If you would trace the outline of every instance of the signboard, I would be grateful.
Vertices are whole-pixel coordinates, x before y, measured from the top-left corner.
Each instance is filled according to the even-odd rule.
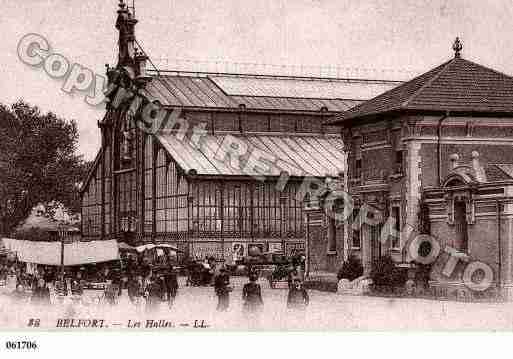
[[[286,254],[287,256],[291,256],[299,254],[305,254],[305,243],[297,242],[299,243],[286,243]]]

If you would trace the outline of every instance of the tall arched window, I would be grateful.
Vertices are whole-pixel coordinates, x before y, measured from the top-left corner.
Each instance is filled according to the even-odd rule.
[[[106,146],[104,150],[104,161],[105,181],[104,214],[104,230],[106,235],[109,235],[111,232],[111,223],[110,219],[111,211],[111,192],[112,176],[111,165],[110,146]]]
[[[118,150],[120,162],[120,168],[132,168],[135,164],[135,158],[136,148],[135,144],[136,134],[136,129],[134,117],[133,113],[130,111],[126,111],[121,118],[121,122],[119,126],[120,134],[118,141]]]
[[[156,231],[160,233],[166,232],[166,210],[167,182],[166,173],[167,175],[166,155],[164,150],[160,149],[157,156],[156,167]]]
[[[144,221],[144,232],[148,233],[152,233],[153,223],[153,206],[152,202],[153,194],[153,139],[151,135],[150,135],[145,138],[144,156]]]
[[[188,229],[188,185],[185,177],[181,176],[179,178],[178,192],[179,196],[177,198],[177,216],[178,226],[177,231],[187,231]]]
[[[453,247],[458,250],[462,252],[468,252],[468,234],[467,211],[467,207],[465,199],[454,199],[454,223],[455,229],[454,234]]]
[[[166,232],[176,232],[176,225],[177,227],[176,218],[176,198],[175,198],[177,187],[177,176],[175,164],[173,161],[170,161],[167,170],[167,188],[166,209]]]

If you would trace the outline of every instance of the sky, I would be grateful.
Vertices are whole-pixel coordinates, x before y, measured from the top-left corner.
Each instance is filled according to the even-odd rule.
[[[453,56],[452,43],[457,35],[463,43],[462,57],[513,75],[513,2],[509,0],[468,1],[460,0],[391,0],[387,1],[345,0],[135,0],[137,20],[136,35],[145,50],[161,69],[169,69],[263,73],[267,71],[315,75],[330,74],[341,77],[383,78],[404,80],[426,71]],[[115,65],[117,50],[117,31],[114,27],[118,0],[0,0],[0,75],[0,102],[9,105],[21,98],[45,111],[51,111],[64,118],[77,120],[80,133],[79,150],[87,160],[93,159],[100,145],[100,133],[96,123],[104,116],[104,108],[89,106],[84,100],[85,92],[66,93],[61,90],[63,80],[50,78],[42,68],[29,66],[21,62],[17,55],[18,42],[27,33],[41,34],[50,44],[52,52],[61,54],[72,63],[78,63],[101,75],[105,75],[105,64]]]

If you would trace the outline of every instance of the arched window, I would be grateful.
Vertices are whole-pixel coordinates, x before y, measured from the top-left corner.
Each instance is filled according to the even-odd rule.
[[[120,168],[132,168],[135,164],[135,158],[136,148],[135,144],[136,132],[135,121],[133,113],[131,111],[127,111],[122,115],[119,127],[118,152],[120,161]]]
[[[179,182],[178,191],[179,195],[177,198],[177,219],[178,223],[177,230],[180,231],[188,231],[188,185],[184,176],[179,176]]]
[[[104,162],[105,180],[104,184],[105,186],[104,209],[104,231],[107,236],[111,233],[110,217],[111,213],[111,190],[112,178],[111,163],[110,146],[106,146],[104,150]]]
[[[160,149],[157,156],[156,169],[156,231],[160,233],[166,232],[166,221],[167,193],[167,180],[166,176],[167,172],[167,162],[165,150]]]
[[[144,231],[147,233],[151,233],[153,224],[153,206],[152,202],[153,194],[153,139],[151,135],[145,137],[144,154],[144,220]]]
[[[175,198],[177,182],[177,175],[175,165],[173,161],[170,161],[167,168],[167,177],[166,186],[167,190],[166,207],[166,232],[176,232],[177,223],[176,222],[176,198]]]
[[[454,199],[454,224],[455,228],[454,235],[454,248],[462,252],[467,252],[468,248],[468,238],[467,207],[466,200],[457,198],[459,199]]]

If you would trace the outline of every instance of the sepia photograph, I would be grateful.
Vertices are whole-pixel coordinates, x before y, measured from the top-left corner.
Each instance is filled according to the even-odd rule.
[[[1,53],[0,110],[0,314],[1,352],[38,352],[37,333],[77,337],[78,333],[115,333],[123,339],[132,333],[155,332],[178,336],[182,333],[404,332],[513,331],[513,2],[506,0],[485,1],[267,0],[256,1],[158,0],[2,0],[0,6]]]

